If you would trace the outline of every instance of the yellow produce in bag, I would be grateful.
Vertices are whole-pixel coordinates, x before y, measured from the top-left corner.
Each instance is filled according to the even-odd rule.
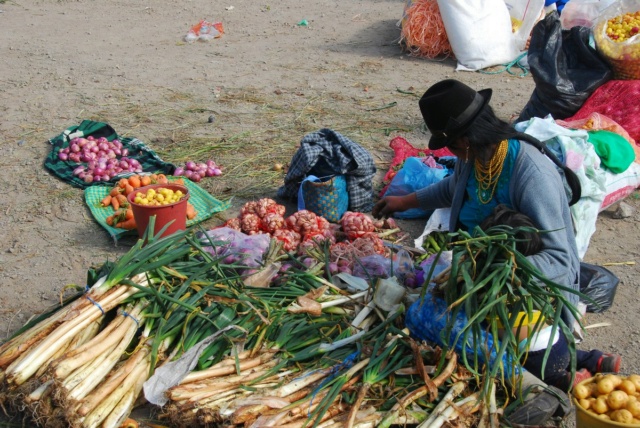
[[[618,80],[636,80],[640,78],[640,4],[635,0],[618,0],[605,10],[596,22],[593,32],[597,50],[607,61],[611,66],[614,73],[614,78]]]

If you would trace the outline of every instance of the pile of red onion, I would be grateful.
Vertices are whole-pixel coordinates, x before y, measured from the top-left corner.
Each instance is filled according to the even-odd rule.
[[[143,171],[141,164],[135,159],[127,158],[128,153],[128,149],[123,147],[122,143],[117,138],[110,142],[104,137],[96,138],[90,136],[86,138],[80,137],[72,139],[68,147],[61,149],[58,153],[58,158],[63,161],[69,161],[80,165],[74,169],[73,174],[87,183],[106,181],[110,180],[115,176],[121,173],[138,173]]]
[[[201,181],[201,179],[207,177],[220,176],[222,173],[221,168],[217,165],[215,161],[210,159],[203,163],[197,163],[193,161],[187,161],[183,167],[177,167],[173,173],[174,176],[184,176],[192,181],[197,182]]]

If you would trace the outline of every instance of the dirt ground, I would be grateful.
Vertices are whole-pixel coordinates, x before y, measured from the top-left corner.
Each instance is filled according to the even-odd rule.
[[[274,195],[284,175],[272,165],[288,163],[303,135],[321,128],[335,129],[371,151],[381,172],[386,171],[392,156],[388,141],[399,134],[418,147],[425,147],[428,140],[417,105],[418,96],[430,85],[444,78],[454,77],[477,89],[494,88],[492,106],[506,120],[521,111],[535,86],[531,76],[455,72],[455,60],[431,61],[408,56],[400,47],[398,22],[403,12],[404,0],[305,1],[281,0],[271,3],[245,0],[213,1],[126,0],[0,0],[0,211],[0,342],[35,314],[55,303],[61,290],[68,284],[84,284],[88,267],[117,257],[130,247],[131,239],[117,243],[93,220],[80,191],[46,173],[42,163],[50,148],[46,141],[85,118],[110,123],[121,136],[135,136],[157,151],[165,160],[177,163],[214,159],[225,167],[223,177],[203,179],[202,186],[219,199],[234,197],[234,208],[204,223],[211,227],[234,215],[243,200]],[[640,374],[640,327],[636,320],[640,309],[640,263],[608,266],[621,279],[613,308],[602,314],[587,314],[586,324],[607,323],[589,330],[580,349],[598,348],[623,355],[623,372]],[[637,192],[625,200],[636,210],[630,218],[614,219],[615,206],[601,214],[585,261],[596,264],[634,262],[639,259],[640,196]],[[220,39],[189,44],[182,41],[189,28],[203,18],[223,22],[225,33]],[[402,223],[416,235],[423,227],[423,221]]]

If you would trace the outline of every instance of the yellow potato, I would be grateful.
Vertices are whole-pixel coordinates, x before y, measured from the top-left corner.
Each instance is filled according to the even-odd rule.
[[[573,395],[578,399],[585,399],[591,396],[591,389],[587,386],[584,384],[579,384],[574,388],[573,393]]]
[[[635,375],[629,375],[627,379],[632,382],[633,382],[635,386],[637,391],[640,391],[640,375]]]
[[[603,397],[598,397],[594,403],[592,403],[591,407],[596,413],[601,414],[607,413],[609,410],[607,403],[607,400]]]
[[[624,379],[616,388],[623,391],[629,395],[633,394],[636,392],[636,388],[634,383],[628,379]]]
[[[616,422],[624,423],[629,424],[633,421],[633,416],[628,410],[624,409],[614,411],[611,415],[611,419]]]
[[[591,401],[589,399],[583,398],[578,400],[579,405],[586,410],[588,410],[589,409],[591,405]]]
[[[615,410],[621,409],[625,407],[628,401],[628,395],[623,391],[619,390],[615,390],[610,393],[607,399],[607,404],[610,409]]]
[[[599,394],[607,394],[613,391],[615,387],[613,380],[607,377],[603,378],[597,382],[597,390]]]
[[[629,400],[626,405],[625,407],[633,416],[634,417],[640,417],[640,402],[636,400]]]
[[[618,387],[621,383],[622,381],[622,377],[615,374],[609,374],[605,375],[604,379],[609,379],[613,382],[614,386],[614,388]]]

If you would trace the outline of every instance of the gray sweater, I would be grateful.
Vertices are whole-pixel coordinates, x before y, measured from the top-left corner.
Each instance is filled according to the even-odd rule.
[[[565,190],[560,174],[553,163],[536,148],[525,142],[521,143],[512,172],[509,190],[510,198],[514,209],[530,217],[538,229],[552,232],[541,234],[543,250],[527,258],[548,278],[561,285],[567,285],[579,291],[579,274],[580,264],[571,215]],[[452,175],[437,183],[417,191],[416,196],[421,207],[425,209],[451,208],[451,216],[449,230],[454,231],[458,230],[458,217],[465,198],[467,181],[472,170],[473,163],[458,160]],[[572,330],[574,317],[565,309],[562,318]],[[575,307],[578,303],[578,296],[572,293],[565,293],[567,298]]]

